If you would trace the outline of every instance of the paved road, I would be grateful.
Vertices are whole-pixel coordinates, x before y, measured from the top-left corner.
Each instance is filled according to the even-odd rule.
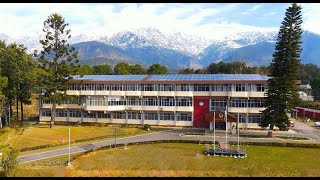
[[[122,138],[117,139],[116,144],[126,144],[130,143],[150,141],[165,140],[190,140],[209,141],[213,141],[213,134],[207,134],[204,136],[181,136],[181,133],[188,131],[194,131],[194,129],[178,129],[174,130],[171,130],[152,133]],[[53,150],[44,152],[27,155],[23,156],[19,156],[20,163],[24,163],[54,157],[68,154],[68,148],[63,148],[61,149]],[[314,137],[314,140],[298,140],[301,142],[313,142],[317,143],[320,142],[320,135],[318,129],[316,134],[312,134],[314,129],[308,129],[304,126],[298,122],[296,122],[296,127],[295,131],[283,132],[279,132],[275,131],[273,135],[282,134],[280,135],[302,136],[298,132],[305,133],[310,137]],[[75,153],[84,152],[89,150],[112,145],[114,146],[116,140],[107,140],[76,146],[72,146],[70,149],[71,154]],[[279,142],[283,141],[288,142],[293,142],[297,140],[286,140],[278,138],[247,138],[239,137],[240,142]],[[225,141],[225,131],[217,131],[215,136],[216,141]],[[237,142],[237,134],[228,134],[228,142]],[[244,131],[240,133],[244,133],[251,134],[260,133],[267,134],[267,131]]]
[[[295,131],[299,134],[304,136],[309,137],[313,139],[318,142],[320,142],[320,132],[319,130],[304,123],[299,121],[295,121],[294,119],[295,125],[296,126],[291,129]]]

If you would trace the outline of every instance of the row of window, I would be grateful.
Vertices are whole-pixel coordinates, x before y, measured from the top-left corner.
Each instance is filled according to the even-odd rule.
[[[180,98],[166,97],[161,97],[158,99],[155,97],[145,97],[140,99],[139,97],[135,97],[121,98],[123,97],[106,98],[99,96],[94,96],[89,98],[87,96],[86,101],[87,105],[94,106],[118,106],[123,105],[138,106],[142,105],[147,106],[192,106],[192,98],[186,98],[178,97]]]
[[[155,112],[145,112],[144,115],[144,119],[147,120],[158,120],[159,117],[161,121],[162,120],[167,120],[174,121],[174,118],[175,114],[172,112],[159,112],[161,113]],[[102,112],[91,112],[91,113],[84,111],[83,114],[83,118],[111,118],[111,114],[110,112],[106,113]],[[180,113],[176,113],[176,119],[178,121],[192,121],[192,113],[188,112],[178,112]],[[141,113],[139,112],[127,112],[128,116],[128,119],[136,119],[140,120],[141,118]],[[126,119],[126,112],[114,112],[113,114],[113,118],[116,119]],[[81,117],[81,112],[77,110],[69,110],[69,117]],[[56,113],[56,117],[67,117],[67,111],[65,110],[57,110]],[[50,117],[51,115],[51,111],[49,110],[43,110],[42,112],[42,116]]]
[[[228,105],[228,107],[235,107],[246,108],[248,107],[253,108],[257,108],[264,107],[265,98],[249,98],[251,99],[243,98],[231,98],[230,102]],[[218,109],[225,110],[225,109],[227,105],[227,100],[225,99],[211,99],[211,111],[218,110]]]
[[[248,123],[259,123],[261,119],[262,115],[260,114],[248,114],[248,116],[246,117],[247,116],[244,114],[239,114],[239,119],[239,123],[245,123],[246,121],[246,119],[247,117],[248,119]],[[233,115],[237,117],[238,115],[236,114]]]
[[[229,91],[248,92],[265,92],[265,84],[211,84],[213,85],[207,84],[193,84],[195,85],[189,84],[73,84],[70,86],[70,90],[96,91],[220,91],[225,92]]]

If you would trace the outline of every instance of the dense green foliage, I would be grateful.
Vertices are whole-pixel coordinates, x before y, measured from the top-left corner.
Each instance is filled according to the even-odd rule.
[[[155,64],[151,65],[147,71],[147,74],[167,74],[168,72],[168,71],[167,67],[163,66],[159,64]]]
[[[265,127],[270,126],[270,130],[273,130],[274,126],[280,127],[280,130],[285,130],[289,125],[289,119],[287,115],[298,101],[298,96],[296,82],[299,76],[300,54],[301,50],[301,36],[302,32],[301,27],[302,22],[301,11],[301,7],[293,3],[286,11],[284,20],[281,24],[275,50],[272,61],[269,68],[271,77],[268,81],[268,89],[265,104],[266,108],[263,112],[263,115],[260,126]]]
[[[311,83],[310,86],[311,84],[312,91],[312,95],[315,101],[320,101],[320,78],[319,76],[315,78],[314,78]]]
[[[19,150],[14,148],[10,147],[8,151],[2,157],[1,164],[0,164],[3,170],[5,176],[9,176],[14,169],[18,164],[18,160],[17,158],[19,154]]]

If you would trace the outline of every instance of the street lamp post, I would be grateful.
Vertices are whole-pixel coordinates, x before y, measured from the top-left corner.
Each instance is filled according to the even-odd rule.
[[[115,135],[115,149],[117,144],[116,139],[116,131],[117,129],[115,125],[114,129]]]

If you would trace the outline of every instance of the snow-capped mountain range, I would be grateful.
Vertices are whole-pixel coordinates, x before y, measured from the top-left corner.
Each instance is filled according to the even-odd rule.
[[[189,67],[194,68],[206,67],[213,62],[225,61],[229,62],[237,60],[241,60],[245,61],[250,65],[268,65],[271,61],[277,36],[277,31],[243,32],[236,33],[225,37],[221,40],[216,40],[214,36],[210,39],[194,35],[177,32],[178,33],[164,33],[157,29],[149,27],[119,32],[111,36],[93,34],[87,35],[83,34],[72,36],[69,41],[79,52],[80,63],[85,64],[97,64],[124,61],[131,63],[139,63],[147,66],[151,64],[158,63],[168,66],[171,69],[177,69]],[[320,35],[308,31],[304,31],[302,37],[302,43],[303,50],[301,54],[301,59],[303,63],[312,63],[320,65],[318,58],[320,54]],[[8,44],[14,42],[25,45],[30,53],[37,49],[41,49],[40,39],[44,39],[44,34],[39,33],[15,38],[5,34],[0,34],[0,40],[4,40]]]

